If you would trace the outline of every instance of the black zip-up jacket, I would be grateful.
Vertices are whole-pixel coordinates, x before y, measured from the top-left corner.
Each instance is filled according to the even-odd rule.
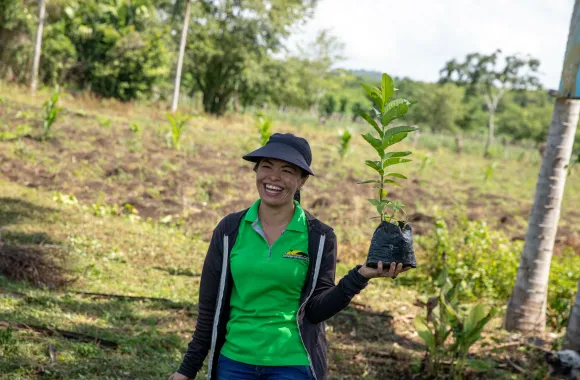
[[[357,294],[368,284],[368,280],[358,272],[358,267],[354,268],[335,286],[335,276],[337,252],[337,241],[333,229],[306,212],[308,228],[308,250],[310,258],[306,281],[301,293],[299,309],[297,315],[298,326],[303,343],[307,352],[313,374],[317,380],[327,380],[327,345],[324,322],[346,307],[352,299]],[[197,322],[193,336],[178,372],[194,379],[209,351],[208,379],[216,379],[218,357],[225,341],[227,320],[229,319],[231,291],[233,282],[229,264],[229,257],[237,237],[240,223],[248,209],[229,215],[222,219],[214,230],[201,275]]]

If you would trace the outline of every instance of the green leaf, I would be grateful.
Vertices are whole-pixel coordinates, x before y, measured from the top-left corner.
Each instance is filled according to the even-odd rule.
[[[383,132],[382,129],[378,126],[377,122],[369,115],[363,111],[359,109],[357,113],[373,127],[378,133],[382,140],[383,136]]]
[[[363,135],[362,136],[368,143],[372,145],[379,155],[382,158],[384,154],[384,150],[382,148],[382,142],[381,140],[376,138],[369,133]]]
[[[379,165],[381,165],[381,162],[379,161],[374,161],[366,160],[365,163],[368,166],[372,168],[376,171],[381,175],[385,174],[383,168]]]
[[[469,332],[476,327],[479,321],[485,318],[485,310],[483,304],[478,304],[472,308],[469,313],[465,320],[464,325],[464,331]]]
[[[395,157],[404,157],[412,154],[413,153],[409,151],[406,151],[402,152],[394,152],[386,153],[384,157],[385,159]]]
[[[397,182],[393,180],[387,179],[385,179],[384,182],[385,184],[389,183],[387,184],[392,184],[402,188],[403,186],[401,185]]]
[[[372,205],[376,206],[380,205],[380,201],[375,199],[368,199],[368,200]]]
[[[381,113],[385,110],[385,105],[384,105],[381,97],[382,93],[380,92],[378,88],[369,86],[363,83],[361,83],[361,85],[365,90],[369,96],[373,101],[377,107],[381,112]]]
[[[478,321],[476,326],[470,331],[465,333],[463,337],[465,346],[469,347],[479,339],[482,331],[484,327],[491,319],[496,314],[497,310],[496,308],[492,308],[488,314],[482,319]]]
[[[357,184],[362,184],[375,183],[380,184],[380,181],[378,180],[367,180],[360,182]]]
[[[383,162],[383,168],[387,168],[386,167],[398,164],[409,162],[411,161],[410,159],[398,158],[389,158]]]
[[[409,108],[413,103],[405,99],[396,99],[389,102],[383,109],[382,114],[381,122],[384,127],[394,120],[404,115],[408,112]]]
[[[486,362],[482,360],[476,359],[466,359],[466,365],[470,368],[476,371],[485,372],[489,371],[492,367],[491,365]]]
[[[383,139],[390,138],[390,137],[400,133],[405,133],[412,132],[418,130],[418,127],[410,126],[396,126],[398,127],[393,127],[386,130],[384,134]]]
[[[438,287],[440,287],[444,285],[447,279],[448,275],[448,269],[445,267],[444,267],[439,274],[436,280],[435,281],[435,285]]]
[[[415,327],[418,334],[423,340],[427,346],[430,352],[434,352],[436,347],[435,342],[435,337],[427,325],[420,317],[416,317],[414,320]]]
[[[388,104],[387,103],[393,95],[395,90],[394,89],[394,84],[392,79],[388,74],[384,73],[382,75],[382,96],[384,104]]]
[[[402,174],[393,172],[394,173],[388,173],[384,175],[388,177],[391,176],[389,177],[394,177],[404,179],[408,179],[407,177]]]
[[[386,149],[386,148],[395,144],[406,138],[408,134],[406,133],[399,133],[394,135],[389,138],[383,139],[382,144],[382,149]]]

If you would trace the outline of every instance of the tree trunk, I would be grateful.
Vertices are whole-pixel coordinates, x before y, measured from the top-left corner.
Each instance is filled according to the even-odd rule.
[[[413,134],[412,147],[415,148],[417,147],[419,141],[420,135],[420,130],[415,130]]]
[[[580,280],[578,286],[578,290],[575,298],[575,302],[570,315],[568,323],[566,335],[564,343],[564,349],[571,349],[580,352]]]
[[[39,19],[38,23],[34,53],[33,63],[31,75],[30,88],[32,92],[35,92],[37,88],[37,81],[39,65],[41,53],[42,38],[43,32],[43,26],[45,15],[45,0],[39,0]]]
[[[561,202],[565,184],[567,171],[566,167],[570,160],[574,138],[580,111],[580,100],[572,100],[560,98],[556,101],[547,142],[547,146],[538,178],[534,202],[525,238],[525,242],[518,269],[516,281],[512,294],[508,303],[505,319],[505,328],[511,331],[515,330],[527,332],[545,330],[545,317],[547,288],[552,254],[560,212]]]
[[[456,153],[461,156],[463,148],[462,135],[460,134],[456,134],[455,138],[456,146]]]
[[[181,79],[183,62],[186,44],[188,29],[189,21],[190,17],[191,5],[192,0],[187,0],[185,15],[182,31],[179,54],[178,59],[175,79],[174,86],[174,90],[171,109],[172,112],[175,113],[178,107],[179,98],[180,90],[180,83]]]
[[[233,101],[233,109],[235,113],[238,113],[239,111],[239,98],[238,87],[238,83],[237,80],[234,88]]]
[[[493,143],[494,139],[494,134],[495,126],[494,119],[495,113],[495,109],[491,108],[489,110],[488,134],[484,154],[485,159],[490,157],[490,155],[489,151]]]

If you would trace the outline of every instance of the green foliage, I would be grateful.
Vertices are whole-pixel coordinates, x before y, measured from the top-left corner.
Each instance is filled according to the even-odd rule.
[[[314,6],[316,2],[312,0],[289,1],[289,0],[278,1],[274,7],[268,3],[256,1],[246,2],[229,1],[225,2],[202,2],[200,7],[192,7],[193,15],[184,65],[184,85],[194,88],[203,94],[203,108],[208,113],[222,115],[232,97],[237,86],[242,83],[240,90],[256,94],[260,91],[254,91],[255,86],[261,86],[262,81],[253,75],[251,68],[260,66],[267,55],[279,51],[285,38],[289,35],[291,25],[302,19]],[[282,84],[286,81],[287,76],[279,78]],[[302,81],[309,79],[302,77],[294,80]]]
[[[34,34],[38,17],[37,2],[17,0],[2,0],[0,3],[0,47],[0,76],[12,80],[23,83],[29,80],[30,72],[30,63],[32,58],[33,46],[31,38]]]
[[[346,130],[339,134],[340,141],[339,150],[339,154],[342,160],[343,159],[344,159],[350,148],[350,144],[352,136],[352,134],[347,130]]]
[[[319,112],[321,119],[322,120],[326,119],[331,118],[334,113],[336,112],[336,108],[337,104],[335,96],[331,94],[327,94],[321,103],[320,102]]]
[[[421,87],[420,95],[414,95],[421,99],[422,106],[415,113],[414,122],[427,126],[434,132],[446,132],[457,133],[460,129],[460,122],[465,116],[466,111],[463,102],[465,92],[463,88],[452,84],[437,85],[431,84],[427,84]]]
[[[338,112],[340,113],[341,117],[342,118],[346,112],[347,111],[348,99],[346,96],[342,96],[340,99],[339,104],[339,108]]]
[[[379,176],[379,180],[365,180],[360,184],[373,183],[378,190],[378,199],[369,199],[370,203],[376,208],[381,220],[393,220],[396,214],[403,211],[404,205],[399,202],[391,200],[385,198],[386,194],[384,184],[401,185],[388,177],[407,179],[407,177],[399,173],[390,172],[390,166],[405,163],[412,160],[403,158],[411,154],[411,152],[387,152],[388,148],[406,138],[409,132],[417,131],[418,127],[404,126],[387,127],[394,121],[403,117],[414,103],[405,99],[391,99],[395,91],[393,80],[388,74],[383,74],[380,88],[360,83],[374,104],[374,117],[362,111],[359,114],[378,134],[366,133],[361,136],[375,149],[380,159],[378,161],[370,160],[365,161],[365,164],[375,170]],[[375,119],[379,119],[380,125]]]
[[[43,114],[44,118],[43,123],[43,132],[40,140],[48,140],[51,136],[51,130],[52,126],[56,121],[59,114],[62,110],[62,108],[57,106],[60,95],[59,87],[57,86],[53,92],[50,98],[44,103],[43,108]]]
[[[166,137],[167,146],[177,150],[181,149],[180,148],[180,142],[183,131],[187,123],[193,116],[176,113],[174,114],[168,114],[167,117],[170,122],[171,128]]]
[[[428,236],[415,239],[427,254],[423,261],[425,264],[415,273],[405,276],[404,280],[414,284],[424,291],[434,291],[433,284],[428,279],[435,279],[446,268],[450,280],[456,285],[458,299],[471,302],[483,299],[488,299],[499,304],[506,304],[513,289],[520,257],[523,249],[523,242],[510,240],[502,231],[492,229],[483,221],[470,221],[464,218],[450,231],[444,219],[437,219],[434,223],[434,232]],[[577,280],[580,276],[580,258],[571,251],[564,251],[551,264],[548,294],[548,324],[558,331],[567,325],[570,308],[573,304]]]
[[[438,291],[438,295],[430,298],[426,304],[427,314],[426,318],[417,316],[414,321],[415,327],[419,336],[425,343],[427,347],[427,371],[432,375],[440,375],[442,361],[451,360],[452,366],[450,377],[454,379],[462,379],[464,370],[466,366],[478,371],[486,371],[492,368],[484,361],[467,358],[470,347],[481,338],[481,333],[484,327],[496,313],[496,309],[492,308],[486,313],[484,305],[480,303],[468,309],[459,303],[456,286],[449,280],[447,268],[443,268],[433,283]],[[447,343],[449,337],[451,337],[451,342]]]
[[[7,328],[0,329],[0,352],[4,358],[10,357],[11,355],[15,353],[16,349],[16,341],[14,337],[12,328],[9,327]]]
[[[351,110],[353,115],[352,118],[352,122],[355,122],[358,118],[361,112],[363,112],[363,108],[361,102],[356,102],[352,104]]]
[[[260,137],[260,143],[263,147],[267,143],[272,133],[271,128],[273,123],[273,119],[262,112],[256,112],[257,120],[257,126]]]
[[[575,251],[569,248],[563,252],[551,263],[550,276],[548,290],[547,321],[549,325],[559,332],[566,328],[571,311],[574,304],[574,300],[578,278],[580,278],[580,259]]]
[[[502,98],[506,92],[513,91],[536,90],[541,88],[538,76],[540,61],[529,56],[523,57],[518,55],[504,56],[503,63],[499,63],[502,51],[498,50],[490,54],[471,53],[467,55],[464,62],[458,62],[454,59],[447,62],[441,72],[440,83],[453,83],[466,87],[466,100],[474,96],[481,96],[489,116],[488,144],[486,146],[484,154],[488,157],[490,145],[494,137],[493,123],[495,114],[501,105]]]
[[[434,224],[435,230],[433,236],[419,242],[430,254],[425,269],[433,276],[447,266],[450,280],[460,287],[461,295],[464,299],[473,300],[484,298],[502,299],[507,300],[513,288],[522,245],[510,242],[506,236],[499,231],[494,231],[484,222],[464,219],[455,227],[454,231],[461,231],[461,233],[450,234],[447,225],[443,219],[437,219]]]
[[[546,91],[539,91],[535,92],[518,92],[506,95],[502,107],[498,112],[497,122],[498,134],[508,136],[512,140],[531,140],[538,143],[546,141],[554,106],[554,101],[549,96]]]

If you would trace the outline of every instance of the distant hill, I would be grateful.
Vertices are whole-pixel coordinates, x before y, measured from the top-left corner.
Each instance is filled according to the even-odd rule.
[[[352,74],[358,77],[364,78],[364,79],[376,82],[376,81],[380,81],[382,76],[382,73],[378,71],[370,70],[359,69],[357,70],[350,70]]]

